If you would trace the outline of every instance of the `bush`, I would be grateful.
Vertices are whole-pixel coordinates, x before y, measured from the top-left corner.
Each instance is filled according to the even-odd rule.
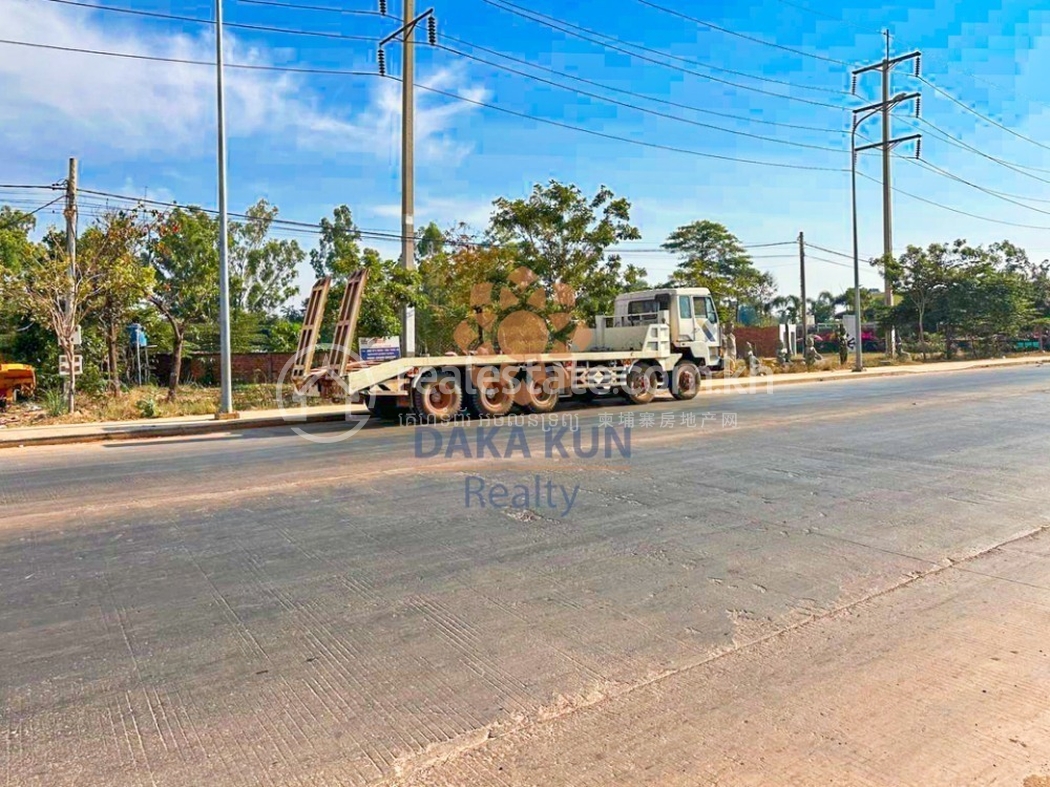
[[[152,396],[136,401],[136,407],[143,418],[156,418],[159,414],[159,408],[156,399]]]
[[[53,417],[61,416],[67,412],[67,401],[61,388],[50,388],[43,391],[41,401],[41,405],[48,416]]]

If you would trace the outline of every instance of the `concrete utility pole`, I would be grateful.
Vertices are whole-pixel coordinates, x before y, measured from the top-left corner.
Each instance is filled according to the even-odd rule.
[[[886,102],[879,102],[865,107],[854,109],[851,133],[851,171],[852,225],[854,266],[854,301],[856,328],[855,371],[863,371],[862,340],[862,323],[859,262],[859,239],[856,178],[858,153],[877,148],[894,147],[898,144],[909,141],[916,141],[916,158],[921,154],[921,133],[889,140],[887,145],[879,142],[857,147],[856,136],[859,126],[867,119],[885,109]],[[905,94],[901,93],[888,101],[890,110],[899,104],[913,99],[916,103],[916,116],[919,113],[919,93]]]
[[[854,133],[858,124],[857,113],[873,108],[882,114],[882,139],[880,143],[855,148],[855,152],[877,147],[882,149],[883,223],[884,300],[886,307],[893,307],[893,290],[888,267],[893,258],[891,164],[892,149],[901,141],[922,139],[920,134],[891,140],[891,110],[904,99],[899,96],[891,98],[891,75],[893,68],[902,63],[914,61],[914,76],[919,76],[921,64],[921,52],[916,51],[894,58],[890,58],[890,31],[885,29],[885,56],[881,62],[855,69],[852,73],[852,92],[856,93],[858,75],[872,71],[880,71],[882,79],[881,91],[882,99],[878,104],[854,111]],[[887,356],[893,356],[895,342],[894,331],[890,327],[885,337]],[[920,97],[918,93],[907,96],[916,100],[916,117],[919,113]]]
[[[807,329],[807,310],[806,287],[805,258],[805,249],[804,234],[801,230],[798,237],[799,250],[800,272],[800,310],[801,336],[804,349],[806,347]],[[791,352],[793,356],[797,348],[792,347]]]
[[[404,41],[402,79],[402,265],[408,271],[415,270],[414,175],[414,77],[415,71],[414,26],[406,31]],[[402,344],[404,357],[415,356],[415,308],[409,305],[404,308],[402,316]],[[414,0],[404,0],[403,24],[408,25],[414,14]]]
[[[77,196],[77,159],[73,156],[70,160],[66,185],[66,203],[64,214],[66,221],[66,248],[69,268],[70,286],[65,308],[66,318],[65,330],[74,335],[76,328],[75,292],[76,284],[77,226],[78,217]],[[75,347],[73,347],[73,355],[66,356],[70,371],[67,382],[67,406],[69,414],[75,412],[75,386],[76,380],[75,357]],[[60,347],[60,350],[68,352],[69,347]]]
[[[893,255],[891,166],[890,162],[891,152],[889,141],[891,135],[890,98],[890,33],[888,29],[884,31],[885,41],[885,52],[882,71],[882,159],[883,181],[883,251],[884,261],[889,261]],[[884,303],[890,309],[893,305],[893,293],[892,284],[888,271],[884,275]],[[885,335],[886,355],[892,357],[894,344],[894,331],[891,326]]]
[[[227,163],[223,74],[224,68],[223,45],[223,23],[222,0],[216,0],[216,47],[217,69],[216,73],[217,87],[217,152],[219,227],[218,232],[220,313],[219,318],[220,342],[220,375],[221,397],[218,418],[230,417],[234,414],[232,398],[232,380],[228,248],[227,175]]]
[[[404,0],[402,26],[379,42],[378,61],[381,75],[385,75],[385,54],[383,47],[389,42],[403,35],[402,88],[402,267],[409,271],[415,270],[414,164],[414,86],[415,66],[414,33],[416,25],[425,18],[428,23],[428,42],[433,46],[436,42],[436,25],[432,7],[415,17],[414,0]],[[402,312],[402,356],[411,357],[416,354],[415,308],[407,305]],[[385,0],[380,1],[380,12],[385,14]]]

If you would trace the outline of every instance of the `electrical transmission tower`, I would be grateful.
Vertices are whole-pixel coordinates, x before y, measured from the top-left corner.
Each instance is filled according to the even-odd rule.
[[[881,101],[855,110],[853,126],[854,133],[861,122],[871,116],[882,113],[882,137],[880,142],[854,148],[852,167],[856,167],[855,154],[870,149],[882,149],[883,187],[884,293],[886,307],[893,307],[893,292],[889,269],[889,264],[893,256],[892,219],[891,153],[893,148],[904,142],[916,141],[916,158],[921,155],[921,133],[891,139],[891,111],[900,104],[911,100],[915,100],[915,116],[919,116],[921,109],[921,94],[917,93],[891,95],[891,74],[895,67],[906,62],[914,62],[914,77],[920,77],[921,61],[921,51],[890,58],[890,32],[884,31],[886,43],[885,55],[882,61],[853,70],[851,93],[856,94],[858,77],[864,73],[879,71],[882,77]],[[894,333],[892,327],[886,334],[886,353],[891,357],[894,353]]]

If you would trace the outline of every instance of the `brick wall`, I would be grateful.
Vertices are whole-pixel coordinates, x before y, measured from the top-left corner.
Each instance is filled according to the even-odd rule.
[[[747,342],[751,342],[755,349],[755,355],[762,357],[776,357],[777,345],[780,337],[779,332],[779,326],[756,327],[734,326],[737,349],[737,357],[742,359],[746,357],[746,348]]]
[[[293,353],[238,353],[231,356],[232,380],[238,383],[273,383],[277,381],[285,365],[292,357]],[[195,354],[182,359],[181,379],[185,382],[214,383],[219,382],[219,354]],[[163,352],[151,358],[154,375],[160,384],[164,384],[170,376],[172,356]]]

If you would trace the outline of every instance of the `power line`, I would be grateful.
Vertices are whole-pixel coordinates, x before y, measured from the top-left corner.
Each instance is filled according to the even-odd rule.
[[[930,162],[923,160],[911,159],[913,162],[952,180],[961,183],[981,192],[1026,209],[1046,215],[1050,215],[1050,211],[1045,210],[1031,206],[1003,194],[992,191],[946,170]]]
[[[615,135],[547,118],[540,117],[452,93],[429,86],[417,83],[416,87],[425,91],[455,99],[518,117],[566,129],[577,131],[601,138],[656,149],[700,157],[755,165],[806,171],[843,173],[848,171],[844,168],[816,167],[807,165],[765,161],[710,153]]]
[[[976,154],[1015,172],[1038,181],[1050,184],[1050,179],[1045,178],[1032,174],[1031,170],[1042,172],[1050,172],[1050,171],[1030,166],[1026,168],[1022,165],[1014,163],[990,154],[952,135],[925,118],[920,118],[919,120],[950,144],[956,147]],[[908,123],[912,128],[918,128],[912,123]]]
[[[48,185],[29,185],[7,184],[0,184],[0,189],[19,190],[54,190],[62,187],[59,183]]]
[[[0,44],[66,52],[144,61],[215,67],[216,63],[212,61],[197,60],[101,50],[1,39]],[[226,63],[224,67],[245,70],[345,76],[362,76],[377,77],[376,72],[339,69],[248,64]]]
[[[623,88],[583,77],[524,59],[453,36],[443,32],[442,40],[455,42],[486,53],[559,76],[614,92],[670,106],[725,118],[792,129],[844,135],[848,135],[848,130],[786,123],[726,113],[695,105],[682,103]]]
[[[816,172],[846,172],[843,168],[823,167],[729,156],[701,151],[616,135],[522,112],[457,94],[420,83],[414,83],[418,89],[458,101],[489,109],[513,116],[618,142],[704,158],[778,168]],[[106,51],[0,39],[1,44],[138,60],[206,66],[215,67],[215,62]],[[227,68],[298,73],[363,76],[379,76],[373,72],[346,70],[228,63]],[[388,76],[391,80],[397,77]]]
[[[797,49],[735,31],[695,17],[690,16],[674,9],[659,5],[649,0],[637,0],[639,3],[694,23],[700,25],[705,26],[723,33],[756,43],[803,56],[842,66],[849,66],[849,63],[833,58]]]
[[[641,45],[625,42],[603,33],[523,8],[505,0],[481,0],[487,4],[499,9],[613,51],[617,51],[640,60],[673,70],[689,74],[722,84],[782,99],[820,107],[841,110],[842,106],[772,91],[727,80],[640,54],[625,47],[658,54],[662,57],[680,60],[702,66],[706,65]],[[590,36],[599,36],[607,40],[603,41]]]
[[[832,265],[852,270],[853,266],[852,264],[837,261],[814,255],[807,255],[807,260],[813,259],[811,260],[820,261]]]
[[[852,22],[790,0],[777,0],[784,5],[795,8],[849,27],[861,32],[873,35],[881,35],[883,31],[872,28],[867,28]],[[1001,91],[1009,91],[1010,89],[1005,87],[1001,84],[978,75],[967,69],[959,67],[958,71],[976,81],[997,89]],[[1037,99],[1029,99],[1030,101],[1050,107],[1048,103]],[[959,64],[947,60],[948,68]],[[901,43],[907,45],[907,42],[894,36]]]
[[[512,14],[518,11],[549,20],[589,34],[594,35],[669,59],[723,73],[764,82],[837,95],[845,95],[845,91],[840,88],[832,88],[816,85],[808,85],[782,79],[740,71],[700,61],[643,45],[622,41],[612,36],[518,5],[508,0],[499,0],[500,4],[508,7],[501,10],[517,9]]]
[[[502,70],[571,92],[611,104],[635,110],[643,113],[700,127],[764,141],[821,151],[842,152],[840,148],[798,142],[760,135],[715,125],[655,110],[645,108],[634,104],[603,96],[599,94],[565,85],[470,54],[438,43],[435,48]]]
[[[237,0],[238,3],[263,6],[272,6],[290,9],[330,12],[349,15],[371,16],[386,17],[381,12],[369,10],[347,9],[286,2],[280,2],[277,0]]]
[[[998,121],[995,120],[985,115],[931,82],[924,77],[919,76],[918,79],[937,93],[948,99],[965,110],[1020,139],[1028,142],[1046,150],[1050,151],[1050,147],[1020,133]]]
[[[1027,229],[1050,230],[1050,226],[1034,225],[1013,222],[991,218],[952,207],[920,196],[894,186],[893,191],[922,202],[950,212],[991,223]],[[880,184],[882,182],[866,174],[858,171],[857,175]]]
[[[175,15],[166,13],[95,4],[73,0],[43,0],[50,3],[86,8],[91,10],[126,14],[158,19],[214,26],[214,20],[197,17]],[[299,36],[306,36],[345,40],[364,41],[374,42],[378,40],[375,36],[351,35],[320,31],[310,31],[246,23],[224,21],[224,27]]]

